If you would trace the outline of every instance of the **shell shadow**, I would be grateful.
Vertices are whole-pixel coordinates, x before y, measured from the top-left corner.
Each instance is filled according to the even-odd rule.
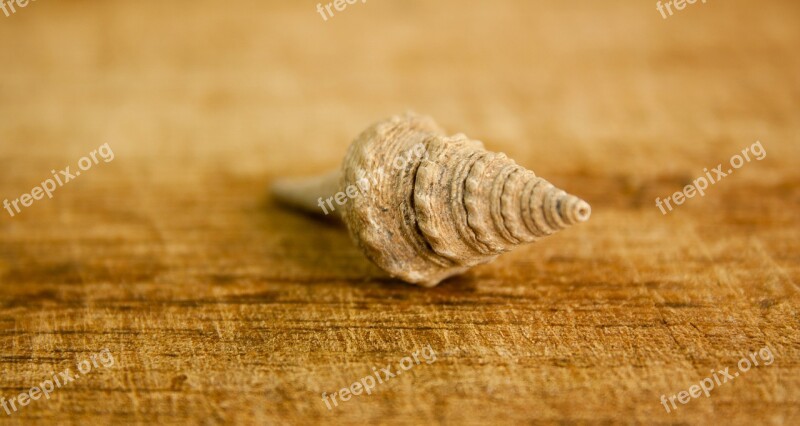
[[[403,283],[393,279],[367,259],[352,241],[341,221],[335,218],[321,217],[284,206],[267,197],[259,205],[253,217],[253,228],[265,249],[270,263],[276,264],[276,272],[273,278],[289,282],[347,281],[355,283],[374,280]]]
[[[258,206],[254,227],[259,235],[269,245],[269,252],[281,266],[281,272],[277,278],[285,282],[319,283],[330,282],[346,282],[362,288],[379,288],[395,291],[420,291],[445,297],[456,294],[475,293],[477,288],[474,277],[469,273],[449,278],[433,288],[426,288],[405,282],[398,278],[393,278],[369,260],[352,241],[342,221],[337,218],[317,215],[279,203],[267,195]]]

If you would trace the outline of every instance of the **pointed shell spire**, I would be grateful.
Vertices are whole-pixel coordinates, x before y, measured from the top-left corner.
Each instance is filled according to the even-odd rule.
[[[559,189],[502,154],[486,151],[481,142],[469,139],[461,134],[449,137],[428,117],[407,114],[390,118],[367,129],[352,143],[344,159],[338,186],[341,192],[358,187],[359,195],[347,200],[340,212],[353,240],[372,261],[392,275],[425,286],[434,286],[447,277],[461,273],[475,265],[485,263],[521,244],[531,242],[589,218],[591,208],[586,202]],[[316,193],[302,192],[309,187],[321,188],[334,186],[333,176],[315,181],[279,182],[273,187],[278,197],[295,205],[316,209]],[[318,194],[324,198],[332,194]]]

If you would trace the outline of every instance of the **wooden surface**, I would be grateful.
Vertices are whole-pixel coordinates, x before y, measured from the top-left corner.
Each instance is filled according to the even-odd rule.
[[[41,0],[0,21],[0,198],[14,199],[107,141],[115,160],[99,164],[14,217],[0,210],[0,396],[9,399],[106,348],[114,355],[114,366],[97,369],[10,415],[0,410],[1,424],[508,424],[563,423],[800,424],[800,283],[800,6],[794,1],[699,2],[663,20],[653,2],[613,1],[378,1],[358,2],[324,22],[310,1],[57,2]],[[593,204],[592,220],[428,290],[383,277],[334,225],[276,207],[267,194],[268,183],[278,175],[301,175],[335,167],[352,137],[371,122],[409,109],[432,115],[452,133],[464,132]],[[767,151],[766,159],[750,163],[665,216],[653,205],[758,140]],[[776,359],[667,414],[659,397],[678,393],[768,344]],[[428,344],[438,357],[328,411],[321,398]]]

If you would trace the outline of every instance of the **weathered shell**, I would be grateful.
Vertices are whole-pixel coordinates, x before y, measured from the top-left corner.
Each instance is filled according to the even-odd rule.
[[[434,286],[447,277],[461,273],[475,265],[487,262],[521,244],[531,242],[571,225],[588,219],[591,209],[586,202],[564,192],[502,154],[486,151],[481,142],[469,139],[461,134],[449,137],[428,117],[406,114],[377,123],[363,132],[350,146],[343,162],[338,187],[343,192],[349,187],[361,187],[362,195],[351,199],[342,206],[341,215],[353,239],[369,259],[393,276],[424,286]],[[335,188],[334,175],[316,180],[277,182],[273,188],[277,196],[288,203],[311,210],[316,209],[317,196],[328,197],[333,194],[319,193],[325,188]]]
[[[431,286],[450,276],[463,272],[472,266],[486,262],[522,243],[530,242],[588,218],[591,209],[587,203],[558,189],[500,153],[486,151],[481,142],[472,140],[460,134],[448,138],[430,118],[413,115],[404,115],[379,123],[363,132],[351,145],[342,165],[343,179],[340,186],[357,185],[366,170],[383,169],[366,196],[355,198],[344,205],[343,218],[354,240],[371,260],[389,273],[406,281]],[[419,144],[424,144],[426,156],[407,156]],[[397,158],[408,158],[403,168],[397,168]]]

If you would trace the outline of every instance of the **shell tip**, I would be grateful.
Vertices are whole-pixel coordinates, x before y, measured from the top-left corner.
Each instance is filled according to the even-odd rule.
[[[578,222],[584,222],[588,220],[591,215],[591,207],[586,201],[581,200],[577,203],[576,203],[573,209],[573,215],[577,223]]]

